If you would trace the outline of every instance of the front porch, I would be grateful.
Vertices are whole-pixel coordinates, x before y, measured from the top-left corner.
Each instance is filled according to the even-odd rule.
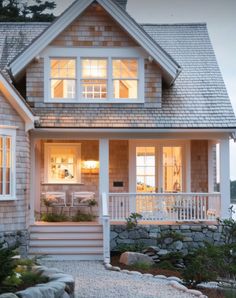
[[[58,133],[56,137],[48,138],[42,137],[33,139],[31,150],[32,161],[31,210],[31,224],[41,220],[41,215],[46,212],[52,212],[63,213],[72,218],[78,211],[94,214],[96,222],[101,222],[103,216],[102,209],[102,199],[108,204],[108,212],[111,222],[116,223],[124,222],[131,213],[141,213],[143,222],[155,223],[208,222],[212,222],[228,216],[229,191],[227,187],[228,183],[227,179],[228,165],[225,159],[227,155],[228,145],[227,140],[211,139],[192,139],[186,135],[186,139],[132,139],[91,139],[75,137],[64,140]],[[221,193],[217,192],[217,171],[222,181],[227,181],[220,186]],[[45,203],[45,196],[56,200],[48,209]],[[220,168],[217,161],[216,146],[219,142],[221,149],[218,153]],[[90,209],[87,198],[96,202]],[[74,196],[79,199],[74,201]]]

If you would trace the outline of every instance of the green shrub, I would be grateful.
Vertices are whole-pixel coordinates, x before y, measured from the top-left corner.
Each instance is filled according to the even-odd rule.
[[[49,281],[48,277],[40,275],[41,274],[30,271],[26,271],[21,274],[21,279],[22,283],[20,284],[24,285],[24,288],[27,288],[35,285],[41,283],[45,283]]]
[[[13,275],[14,270],[16,267],[17,266],[15,260],[12,258],[17,254],[16,250],[16,247],[12,248],[8,248],[3,247],[4,243],[0,243],[0,284],[8,277],[12,275]],[[0,287],[1,289],[1,285]]]
[[[236,241],[236,221],[235,221],[232,219],[226,219],[222,221],[219,221],[220,225],[221,223],[223,227],[222,234],[223,234],[225,238],[225,242],[229,244],[230,243],[235,243]]]
[[[94,221],[95,217],[95,216],[91,214],[81,213],[79,210],[76,215],[72,217],[72,221],[75,222],[89,222]]]
[[[162,262],[158,263],[158,268],[164,269],[167,270],[171,270],[176,271],[176,268],[175,267],[170,260],[163,260],[165,261],[160,261]]]
[[[117,250],[121,253],[128,251],[133,252],[141,252],[146,248],[145,244],[141,241],[138,241],[132,244],[129,244],[121,243],[117,246]]]
[[[142,215],[138,213],[131,213],[131,215],[127,218],[126,219],[126,225],[127,229],[131,229],[137,227],[138,223],[138,220],[142,219]]]
[[[49,222],[64,222],[69,220],[67,216],[63,214],[49,213],[44,213],[43,215],[42,213],[41,219],[42,221]]]
[[[148,270],[154,266],[148,263],[144,262],[139,261],[141,262],[137,262],[132,265],[132,267],[134,267],[141,270]]]
[[[186,267],[183,272],[183,276],[186,282],[191,285],[196,286],[198,283],[210,281],[214,281],[218,278],[228,278],[235,279],[236,275],[236,244],[228,244],[217,246],[207,243],[205,247],[197,249],[194,253],[188,255],[185,259]]]

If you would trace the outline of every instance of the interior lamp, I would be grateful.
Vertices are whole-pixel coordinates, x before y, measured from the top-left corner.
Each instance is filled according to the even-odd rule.
[[[92,170],[100,168],[99,167],[99,163],[98,161],[90,160],[86,160],[88,161],[84,161],[82,166],[84,170],[85,169]]]

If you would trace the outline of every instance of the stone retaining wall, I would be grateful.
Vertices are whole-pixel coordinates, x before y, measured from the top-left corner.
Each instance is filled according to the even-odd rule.
[[[10,247],[14,247],[15,245],[19,245],[19,253],[22,257],[26,257],[27,255],[29,239],[29,233],[27,230],[23,230],[23,231],[0,232],[0,243],[4,243],[2,242],[6,243],[4,244]]]
[[[147,247],[148,246],[158,246],[163,249],[167,249],[169,251],[180,251],[186,255],[190,250],[203,246],[205,241],[214,244],[222,244],[224,240],[224,237],[222,233],[222,225],[190,224],[184,224],[182,225],[140,225],[134,229],[128,230],[125,225],[111,225],[111,230],[110,234],[111,238],[111,251],[118,251],[120,246],[125,245],[131,245],[140,243]]]

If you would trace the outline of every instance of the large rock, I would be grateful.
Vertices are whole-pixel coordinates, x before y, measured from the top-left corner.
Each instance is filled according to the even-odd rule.
[[[15,294],[11,293],[5,293],[1,295],[0,294],[0,298],[18,298]]]
[[[150,257],[146,255],[141,253],[131,252],[124,252],[120,257],[120,258],[119,262],[126,265],[132,265],[140,262],[152,265],[154,264],[154,261]]]

